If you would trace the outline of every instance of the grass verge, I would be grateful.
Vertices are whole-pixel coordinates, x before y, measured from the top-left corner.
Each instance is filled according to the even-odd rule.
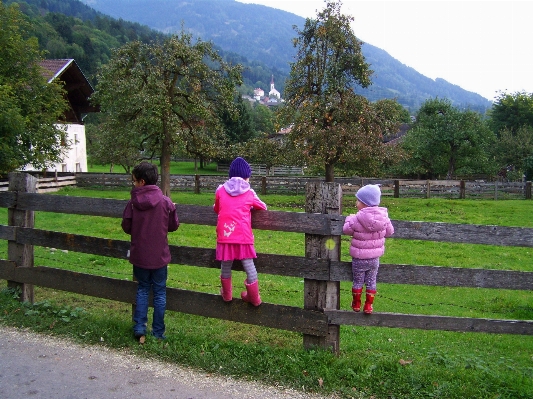
[[[63,335],[84,343],[128,350],[138,355],[152,357],[205,371],[327,394],[334,393],[346,398],[533,398],[533,337],[525,336],[342,326],[341,331],[341,352],[338,357],[324,350],[304,351],[300,334],[171,312],[167,313],[167,341],[150,340],[142,347],[132,339],[130,305],[36,287],[34,305],[20,303],[14,299],[14,293],[4,288],[0,295],[0,322],[7,325],[28,328],[41,333]],[[379,294],[375,303],[375,311],[532,320],[533,316],[533,294],[525,291],[476,289],[378,284]],[[383,262],[466,267],[478,267],[533,271],[530,259],[531,248],[510,248],[475,245],[434,243],[389,239]],[[401,199],[387,199],[383,200],[393,219],[505,225],[533,227],[530,215],[533,204],[529,201],[472,201]],[[131,280],[131,266],[122,260],[36,247],[35,263],[55,267]],[[128,239],[120,230],[120,220],[36,212],[36,227],[109,238]],[[259,269],[263,300],[267,302],[303,306],[303,283],[300,279],[262,275]],[[218,270],[170,265],[169,286],[211,293],[218,293]],[[303,255],[303,234],[255,231],[257,252]],[[183,225],[170,239],[172,244],[215,248],[214,227]],[[271,209],[303,211],[304,197],[262,196]],[[126,199],[129,192],[71,189],[62,190],[58,195],[95,196]],[[212,205],[213,195],[172,193],[174,202]],[[350,309],[350,282],[342,282],[341,309]],[[356,211],[353,199],[346,198],[343,214]],[[347,238],[342,238],[343,260],[349,260]],[[7,244],[0,242],[0,258],[7,258]],[[0,209],[0,220],[7,220],[6,209]],[[235,280],[244,279],[244,274],[235,271]]]

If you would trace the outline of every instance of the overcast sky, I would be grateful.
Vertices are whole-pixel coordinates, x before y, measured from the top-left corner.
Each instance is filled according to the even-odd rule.
[[[521,91],[533,93],[533,33],[532,29],[533,1],[484,1],[480,0],[446,1],[427,0],[423,1],[379,1],[344,0],[341,12],[355,17],[352,27],[356,36],[361,40],[384,50],[402,63],[433,79],[439,77],[466,90],[475,92],[492,101],[499,91],[510,93]],[[326,6],[323,0],[236,0],[245,3],[260,4],[312,18]]]

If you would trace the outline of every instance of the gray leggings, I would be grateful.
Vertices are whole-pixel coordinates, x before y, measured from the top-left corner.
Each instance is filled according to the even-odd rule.
[[[249,259],[245,259],[241,260],[244,270],[247,275],[247,283],[250,284],[257,280],[257,272],[252,258]],[[231,278],[232,274],[232,267],[233,261],[221,261],[221,278]]]
[[[353,287],[355,289],[361,289],[365,284],[367,290],[376,290],[377,280],[377,275],[379,267],[379,256],[378,258],[366,259],[360,259],[352,258]]]

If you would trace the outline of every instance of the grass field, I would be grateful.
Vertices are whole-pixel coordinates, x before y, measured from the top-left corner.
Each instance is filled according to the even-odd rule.
[[[170,167],[170,174],[193,175],[193,174],[212,175],[217,175],[222,173],[217,172],[217,162],[212,162],[204,166],[204,168],[200,168],[200,162],[195,163],[190,161],[172,161]],[[126,173],[123,167],[115,164],[112,169],[110,165],[101,165],[88,163],[88,172],[95,173],[119,173],[121,174]],[[155,162],[159,166],[159,162]]]
[[[310,391],[336,394],[346,398],[533,398],[533,337],[505,335],[348,326],[341,326],[341,349],[339,357],[322,350],[304,351],[300,334],[171,312],[167,313],[167,340],[163,343],[150,340],[143,347],[136,344],[131,335],[131,306],[113,302],[36,287],[36,305],[20,305],[6,289],[0,296],[1,307],[0,322],[8,325],[28,327],[42,333],[64,335],[86,343],[126,349],[134,353],[217,373]],[[412,313],[502,319],[533,320],[533,291],[520,291],[379,284],[374,308],[376,312]],[[533,271],[532,249],[388,239],[382,263],[393,263]],[[490,201],[402,199],[384,198],[382,204],[388,207],[391,219],[514,226],[533,228],[533,201]],[[131,280],[131,266],[123,260],[35,247],[35,264]],[[127,236],[121,231],[119,219],[36,212],[36,228],[126,240]],[[303,280],[263,274],[258,269],[263,301],[303,307]],[[176,265],[170,265],[168,286],[216,294],[219,289],[218,270]],[[255,230],[256,250],[260,253],[276,253],[304,256],[303,234]],[[169,237],[170,244],[215,248],[215,232],[212,226],[183,225]],[[305,199],[300,196],[265,195],[261,197],[273,210],[302,212]],[[55,194],[127,199],[130,194],[125,190],[98,191],[69,188]],[[172,193],[173,202],[211,206],[213,194],[176,193]],[[342,282],[341,309],[350,309],[350,282]],[[346,197],[343,206],[345,215],[355,211],[355,199]],[[348,260],[349,237],[342,237],[342,260]],[[7,258],[7,244],[0,241],[0,258]],[[0,220],[7,225],[7,211],[0,208]],[[235,281],[244,280],[244,272],[234,272]]]

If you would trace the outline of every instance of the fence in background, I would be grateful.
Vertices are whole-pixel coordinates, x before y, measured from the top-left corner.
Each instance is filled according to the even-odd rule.
[[[340,342],[339,325],[374,326],[507,334],[533,335],[533,320],[504,320],[374,312],[371,316],[340,309],[340,282],[352,280],[351,263],[340,261],[342,227],[345,219],[340,213],[342,198],[342,187],[337,183],[309,182],[306,192],[306,213],[271,211],[254,211],[252,217],[253,229],[304,233],[305,257],[268,254],[258,254],[256,265],[259,273],[304,278],[303,308],[279,304],[265,303],[256,308],[236,298],[230,303],[223,302],[219,294],[210,294],[167,287],[167,310],[292,331],[303,334],[303,344],[307,348],[317,345],[338,351]],[[35,211],[120,218],[126,201],[106,199],[48,195],[36,193],[36,179],[29,174],[13,173],[10,177],[10,191],[0,193],[0,207],[8,208],[9,225],[0,225],[0,239],[8,240],[8,260],[0,260],[0,279],[7,280],[9,286],[21,288],[21,300],[34,301],[33,285],[134,304],[136,289],[136,282],[34,265],[33,246],[41,246],[124,259],[129,248],[129,241],[117,240],[35,229],[33,223]],[[528,272],[394,264],[381,264],[380,269],[380,282],[395,284],[488,288],[495,290],[495,296],[498,289],[531,290],[533,286],[533,272]],[[400,221],[394,220],[395,239],[419,240],[504,246],[533,247],[533,229],[529,228]],[[219,268],[214,249],[171,246],[172,264],[212,268]],[[210,206],[178,205],[180,223],[216,226],[216,215]],[[244,270],[237,261],[234,270]]]

